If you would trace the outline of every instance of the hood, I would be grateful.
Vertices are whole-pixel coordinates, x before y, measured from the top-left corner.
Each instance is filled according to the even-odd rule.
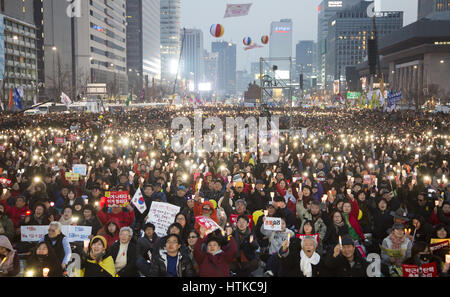
[[[203,207],[203,206],[207,205],[211,207],[212,211],[211,216],[210,215],[211,219],[212,219],[217,222],[218,218],[217,217],[217,210],[215,209],[213,204],[209,201],[204,201],[200,206],[200,211]]]
[[[8,249],[9,251],[13,251],[14,250],[8,238],[4,235],[0,235],[0,247],[2,247]]]
[[[110,223],[114,223],[115,224],[117,228],[116,232],[117,234],[120,230],[120,223],[118,219],[113,217],[108,220],[104,226],[105,232],[109,231],[108,230],[107,227]]]

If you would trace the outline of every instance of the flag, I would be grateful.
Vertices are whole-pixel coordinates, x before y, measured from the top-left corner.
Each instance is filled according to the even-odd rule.
[[[22,110],[23,109],[21,101],[21,98],[18,88],[15,88],[14,91],[13,99],[17,108],[20,110]]]
[[[228,4],[226,10],[224,18],[231,17],[236,17],[249,15],[248,14],[252,5],[251,3],[249,4]]]
[[[13,91],[14,90],[10,89],[9,100],[9,108],[10,112],[12,110],[13,102]]]
[[[147,208],[145,201],[141,192],[140,188],[138,188],[138,189],[133,197],[131,201],[136,208],[142,213],[144,213],[144,212]]]
[[[66,95],[63,91],[61,94],[61,102],[67,106],[68,109],[69,107],[69,106],[72,102],[68,95]]]
[[[126,104],[128,107],[132,101],[132,95],[131,93],[126,102]]]

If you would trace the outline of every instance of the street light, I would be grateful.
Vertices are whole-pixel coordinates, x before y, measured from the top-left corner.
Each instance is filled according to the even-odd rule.
[[[56,45],[55,47],[54,45],[52,48],[53,51],[56,51],[57,49]]]

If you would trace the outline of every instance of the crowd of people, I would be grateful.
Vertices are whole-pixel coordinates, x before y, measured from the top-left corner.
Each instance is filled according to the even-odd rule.
[[[280,127],[298,132],[281,131],[279,142],[280,154],[277,163],[261,163],[261,153],[203,152],[174,152],[171,148],[171,120],[180,116],[194,119],[194,109],[169,107],[125,112],[52,114],[32,116],[5,113],[0,119],[0,181],[3,188],[0,199],[0,276],[23,276],[46,277],[78,276],[91,277],[317,277],[370,276],[368,254],[380,255],[380,277],[403,277],[405,264],[420,266],[434,263],[437,277],[449,277],[450,188],[449,177],[449,115],[408,111],[389,113],[375,110],[302,108],[272,108],[269,116],[281,116]],[[164,236],[157,236],[155,225],[147,220],[153,202],[163,202],[178,206],[180,210]],[[108,207],[102,199],[107,191],[127,191],[132,198],[139,188],[147,210],[141,213],[131,202],[122,207]],[[262,115],[258,108],[202,107],[203,117],[236,118]],[[61,230],[68,225],[93,227],[88,242],[70,242]],[[21,226],[48,226],[48,233],[38,241],[22,241]],[[74,181],[65,177],[74,164],[87,164],[87,174]],[[211,232],[195,219],[200,216],[209,217],[221,227]],[[270,218],[281,218],[281,230],[267,230],[265,222]],[[75,252],[81,258],[79,267],[69,272]]]

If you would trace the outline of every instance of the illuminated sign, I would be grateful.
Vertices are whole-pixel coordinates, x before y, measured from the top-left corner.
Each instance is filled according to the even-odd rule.
[[[283,26],[278,26],[280,27],[275,27],[275,31],[273,32],[278,33],[287,33],[291,31],[291,27]]]
[[[343,5],[343,1],[329,1],[328,3],[328,7],[342,7]]]

